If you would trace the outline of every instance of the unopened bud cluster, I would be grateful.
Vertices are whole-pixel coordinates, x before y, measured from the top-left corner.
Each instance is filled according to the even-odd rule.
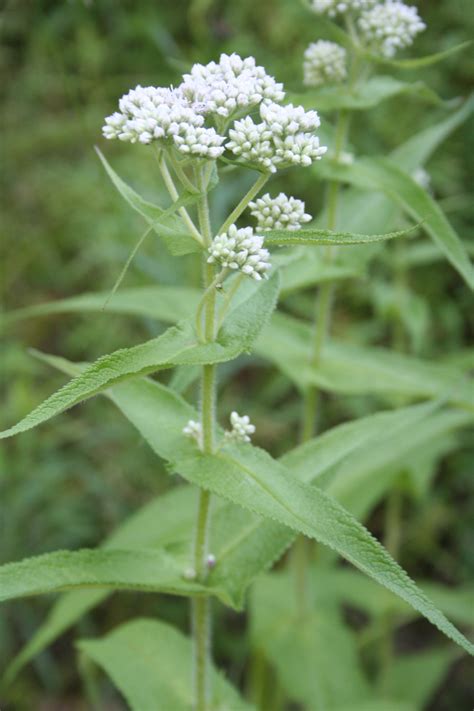
[[[252,227],[247,227],[238,229],[235,225],[231,225],[227,232],[216,236],[209,249],[208,263],[219,263],[222,267],[240,271],[256,280],[260,280],[264,277],[271,266],[269,261],[270,255],[267,249],[263,247],[264,238],[254,233]]]
[[[262,230],[277,229],[286,229],[294,231],[299,230],[303,223],[311,221],[312,215],[305,213],[305,202],[288,196],[281,192],[277,197],[273,198],[268,193],[248,204],[252,215],[257,221],[257,227]]]
[[[329,83],[336,83],[344,81],[347,76],[347,54],[345,49],[339,45],[330,41],[321,40],[309,45],[304,54],[304,61],[303,65],[304,75],[304,85],[314,87]]]
[[[194,439],[200,448],[202,448],[202,427],[201,423],[190,419],[183,429],[183,434],[189,438]]]
[[[313,132],[321,125],[317,111],[305,111],[302,106],[284,105],[272,104],[261,104],[260,111],[261,122],[256,124],[251,117],[236,121],[229,133],[230,140],[225,146],[245,162],[254,164],[266,171],[274,173],[277,169],[295,165],[308,166],[323,156],[328,149],[320,144],[319,139]]]
[[[245,442],[247,443],[251,441],[251,435],[255,433],[255,426],[251,423],[249,418],[247,415],[239,416],[237,412],[233,411],[230,416],[230,421],[232,428],[231,430],[226,432],[225,436],[228,441],[237,442]]]
[[[421,20],[416,7],[406,5],[398,0],[387,0],[383,4],[377,5],[370,10],[361,14],[358,20],[358,25],[368,46],[385,57],[390,58],[394,56],[398,50],[408,47],[413,43],[415,36],[426,28],[425,23]]]
[[[269,172],[292,165],[308,166],[323,155],[326,149],[320,146],[314,132],[319,126],[319,118],[316,112],[305,112],[303,108],[279,104],[284,98],[283,86],[258,65],[253,57],[242,58],[236,54],[222,54],[219,61],[205,65],[195,64],[177,88],[151,87],[138,86],[120,99],[119,110],[106,118],[103,133],[106,138],[145,144],[156,142],[162,148],[176,150],[187,158],[218,159],[226,149],[241,159]],[[255,123],[247,114],[256,107],[260,108],[261,122]],[[230,124],[229,137],[224,134]]]

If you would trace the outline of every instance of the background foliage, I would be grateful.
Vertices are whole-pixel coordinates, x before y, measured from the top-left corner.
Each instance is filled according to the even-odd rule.
[[[82,293],[110,289],[142,227],[142,221],[122,203],[107,180],[93,150],[105,115],[113,111],[117,97],[135,84],[170,84],[195,61],[208,61],[222,51],[252,54],[292,91],[301,91],[301,61],[305,46],[318,37],[317,21],[295,0],[161,2],[102,0],[34,3],[6,3],[2,11],[4,134],[2,295],[7,310]],[[59,549],[94,546],[131,513],[170,485],[156,458],[138,436],[105,400],[96,399],[37,431],[29,432],[3,448],[0,474],[2,562]],[[467,363],[474,330],[473,299],[457,274],[431,252],[421,250],[409,273],[408,299],[402,309],[389,288],[397,246],[388,245],[388,260],[378,260],[366,280],[348,281],[340,290],[333,331],[359,344],[390,345],[397,331],[407,349],[421,356]],[[413,578],[426,578],[456,586],[473,580],[472,532],[466,524],[474,516],[473,449],[471,433],[464,433],[426,462],[417,463],[436,484],[414,494],[407,471],[400,472],[402,519],[401,563]],[[27,347],[65,355],[72,360],[91,359],[116,348],[141,342],[163,330],[154,320],[103,313],[26,320],[10,326],[2,350],[5,425],[18,420],[64,380],[28,355]],[[222,391],[221,412],[243,408],[257,425],[256,442],[278,456],[294,442],[299,412],[296,395],[283,378],[251,357]],[[81,709],[83,694],[76,671],[71,635],[66,635],[24,671],[11,692],[12,708]],[[467,190],[474,174],[474,132],[467,122],[446,141],[429,165],[433,191],[461,236],[472,245],[474,208]],[[408,95],[390,100],[355,120],[352,139],[361,154],[387,153],[420,129],[442,119],[447,112]],[[102,634],[135,614],[163,617],[185,630],[187,626],[186,604],[174,598],[120,593],[79,623],[81,637]],[[466,0],[419,1],[418,6],[429,28],[417,41],[412,54],[427,55],[455,45],[472,36],[474,17]],[[123,286],[182,283],[195,271],[194,256],[173,261],[151,236],[136,259]],[[0,622],[0,667],[20,649],[43,619],[51,602],[47,597],[4,605]],[[245,618],[222,608],[218,610],[220,634],[216,641],[216,656],[236,684],[246,684],[245,659],[249,653]],[[467,52],[415,73],[447,100],[468,94],[474,60]],[[151,199],[160,189],[155,167],[145,151],[113,144],[105,146],[118,171]],[[426,706],[434,711],[469,708],[474,691],[468,661],[464,658],[452,664],[449,676]],[[324,398],[324,428],[375,410],[375,400],[367,395]],[[304,171],[294,173],[292,192],[305,200],[313,215],[322,206],[322,186]],[[413,652],[427,646],[435,632],[419,619],[400,631],[399,648]],[[309,315],[312,301],[307,292],[285,302],[290,313]],[[384,506],[373,511],[368,527],[378,535],[383,531]],[[111,708],[122,708],[114,691],[101,679]],[[221,367],[221,379],[226,382],[235,364]],[[254,605],[273,592],[257,588]],[[226,212],[225,188],[215,211]]]

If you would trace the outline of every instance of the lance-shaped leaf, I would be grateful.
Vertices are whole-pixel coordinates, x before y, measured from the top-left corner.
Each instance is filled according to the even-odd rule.
[[[257,336],[269,318],[276,304],[279,280],[277,272],[272,278],[258,287],[230,313],[214,342],[198,343],[192,321],[183,321],[157,338],[129,349],[123,349],[101,358],[45,401],[16,425],[0,434],[0,438],[11,436],[36,426],[65,410],[128,378],[183,364],[194,365],[223,362],[236,358],[240,353],[250,350]]]
[[[375,63],[390,66],[399,69],[412,70],[433,65],[442,61],[472,46],[473,41],[466,41],[440,52],[422,57],[397,60],[388,58],[377,54],[362,50],[358,50],[365,58]]]
[[[293,103],[301,104],[307,108],[317,107],[318,111],[325,112],[344,109],[352,111],[366,110],[372,108],[393,97],[407,94],[432,104],[442,104],[440,97],[422,81],[409,83],[390,76],[377,75],[351,89],[345,86],[330,86],[308,91],[300,94],[291,94],[290,98]]]
[[[81,588],[103,588],[113,590],[131,590],[161,592],[182,595],[209,594],[209,588],[184,578],[185,562],[180,561],[164,550],[93,550],[88,549],[76,551],[59,551],[0,566],[0,601],[41,594]]]
[[[370,244],[393,239],[404,236],[415,230],[418,225],[407,229],[378,235],[368,235],[356,234],[348,232],[339,232],[325,229],[311,228],[296,231],[281,229],[272,229],[265,232],[265,244],[268,246],[274,245],[281,246],[326,246],[337,245],[341,246],[348,245]]]
[[[120,626],[101,639],[78,641],[77,646],[79,651],[97,664],[106,672],[123,695],[132,711],[151,711],[151,709],[160,709],[172,711],[189,711],[193,705],[192,672],[192,641],[167,624],[155,620],[139,619]],[[251,711],[252,707],[242,700],[237,692],[216,669],[211,668],[212,687],[211,709],[228,709],[234,711]]]
[[[474,270],[463,244],[434,199],[409,175],[392,162],[385,159],[372,159],[366,158],[354,162],[352,165],[344,166],[336,165],[328,160],[322,167],[322,172],[328,177],[351,183],[360,187],[381,191],[397,203],[418,222],[423,222],[423,228],[439,246],[443,251],[447,259],[462,276],[470,287],[474,289]]]
[[[185,192],[167,209],[162,208],[146,200],[117,175],[98,148],[95,149],[106,171],[115,187],[128,204],[145,219],[148,223],[163,240],[170,253],[177,256],[199,251],[201,248],[184,223],[175,213],[184,206],[196,203],[201,197],[200,193],[193,193]]]

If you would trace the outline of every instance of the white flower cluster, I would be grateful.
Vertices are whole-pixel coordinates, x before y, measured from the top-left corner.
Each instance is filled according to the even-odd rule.
[[[305,51],[303,68],[304,72],[304,85],[313,87],[322,85],[328,83],[335,83],[344,81],[347,76],[347,53],[345,49],[339,45],[330,41],[320,40],[320,41],[310,44]]]
[[[314,133],[321,123],[317,111],[305,111],[303,107],[290,104],[284,106],[273,103],[260,105],[261,123],[256,124],[250,116],[235,122],[229,133],[230,140],[225,147],[246,162],[253,163],[270,172],[276,172],[277,168],[287,167],[291,165],[308,166],[322,157],[327,150],[325,146],[320,146],[319,139]]]
[[[263,248],[264,237],[254,233],[251,227],[237,229],[236,225],[231,225],[226,233],[215,236],[209,251],[210,255],[207,261],[211,263],[217,262],[223,267],[240,271],[258,281],[264,277],[271,266],[269,259],[270,255],[267,249]]]
[[[309,214],[305,213],[305,202],[288,196],[281,192],[277,197],[273,198],[268,193],[248,204],[252,215],[257,219],[258,229],[266,230],[271,229],[286,229],[294,231],[299,230],[303,223],[310,221],[313,217]]]
[[[239,416],[237,412],[233,411],[230,416],[230,422],[233,428],[229,431],[226,431],[225,436],[227,440],[234,442],[250,442],[251,439],[250,435],[254,434],[255,430],[255,426],[250,423],[250,419],[247,415]]]
[[[415,36],[426,28],[425,23],[421,20],[416,7],[409,6],[399,0],[386,0],[383,4],[377,5],[366,12],[362,13],[358,20],[358,26],[362,33],[365,41],[373,50],[388,58],[393,57],[397,51],[409,46],[413,43]]]
[[[188,101],[179,88],[174,90],[161,87],[144,87],[138,86],[119,100],[120,112],[116,112],[104,120],[103,135],[109,139],[117,138],[123,141],[138,142],[148,144],[155,140],[172,142],[180,152],[207,158],[216,158],[224,152],[223,143],[225,139],[217,133],[215,129],[205,127],[201,106]]]
[[[315,13],[320,14],[326,14],[331,18],[355,9],[355,11],[372,7],[378,0],[312,0],[312,8]]]
[[[284,96],[283,85],[276,82],[274,78],[267,74],[264,68],[256,65],[256,60],[252,57],[242,58],[235,53],[231,55],[222,54],[218,63],[212,62],[206,65],[195,64],[189,74],[185,74],[180,88],[184,95],[190,102],[202,105],[205,113],[214,113],[223,117],[228,117],[237,110],[248,108],[264,102],[278,102],[283,100]]]
[[[201,423],[190,419],[183,429],[183,434],[188,437],[195,440],[200,448],[202,448],[202,427]]]

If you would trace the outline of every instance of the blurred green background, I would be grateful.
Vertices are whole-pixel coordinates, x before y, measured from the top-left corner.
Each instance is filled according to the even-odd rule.
[[[301,90],[301,63],[305,46],[318,38],[318,21],[297,0],[203,0],[185,1],[106,0],[30,1],[5,2],[1,11],[1,69],[3,74],[2,297],[6,310],[112,287],[130,250],[143,230],[143,223],[124,205],[104,174],[92,147],[99,144],[118,172],[150,198],[159,200],[161,189],[153,161],[145,148],[106,142],[100,137],[103,118],[114,111],[118,97],[137,84],[175,84],[194,61],[210,61],[222,51],[251,54],[290,89]],[[97,399],[7,444],[0,459],[0,560],[6,562],[57,549],[94,546],[126,516],[169,485],[163,468],[134,431],[104,400]],[[16,421],[65,380],[29,355],[31,347],[79,361],[149,338],[161,329],[153,320],[127,318],[105,312],[26,320],[10,326],[2,343],[3,425]],[[404,500],[400,561],[413,577],[426,576],[454,586],[473,579],[474,455],[473,442],[465,433],[456,451],[437,460],[435,485],[421,501]],[[456,273],[441,260],[413,268],[410,284],[424,318],[412,347],[422,357],[446,356],[469,348],[474,332],[472,300]],[[249,359],[231,384],[232,367],[223,368],[222,411],[242,403],[257,425],[259,443],[277,454],[294,442],[298,412],[296,396],[282,378]],[[4,709],[86,709],[76,669],[71,635],[65,636],[21,674]],[[468,122],[447,141],[429,165],[433,191],[461,236],[469,241],[474,225],[474,208],[468,192],[474,175],[474,131]],[[353,141],[360,153],[385,153],[421,128],[441,119],[445,111],[408,96],[394,99],[355,121]],[[340,290],[335,327],[337,331],[356,329],[369,344],[389,344],[395,316],[376,287],[387,277],[383,262],[374,268],[374,282],[350,283]],[[412,53],[419,55],[440,51],[473,37],[472,0],[423,0],[417,5],[428,26]],[[151,236],[126,275],[125,286],[186,283],[197,273],[194,257],[173,261]],[[17,652],[43,620],[51,600],[35,599],[3,606],[0,621],[0,668]],[[474,57],[469,51],[416,73],[446,99],[467,95],[474,71]],[[159,614],[154,597],[120,594],[81,623],[80,634],[99,634],[135,614]],[[466,659],[456,663],[429,707],[433,711],[463,711],[471,708],[474,688]],[[369,398],[325,399],[324,427],[373,410],[377,405]],[[220,662],[247,654],[241,632],[245,619],[221,613],[226,636],[216,642]],[[302,171],[293,175],[292,193],[304,198],[314,216],[322,206],[322,187]],[[435,632],[419,621],[407,634],[408,647],[428,643]],[[185,605],[167,598],[164,616],[186,627]],[[232,189],[244,190],[245,177],[241,185],[226,180],[215,210],[224,211]],[[290,307],[299,314],[308,313],[307,293]],[[378,532],[383,511],[375,510],[369,527]],[[110,708],[122,708],[121,701],[109,689]]]

